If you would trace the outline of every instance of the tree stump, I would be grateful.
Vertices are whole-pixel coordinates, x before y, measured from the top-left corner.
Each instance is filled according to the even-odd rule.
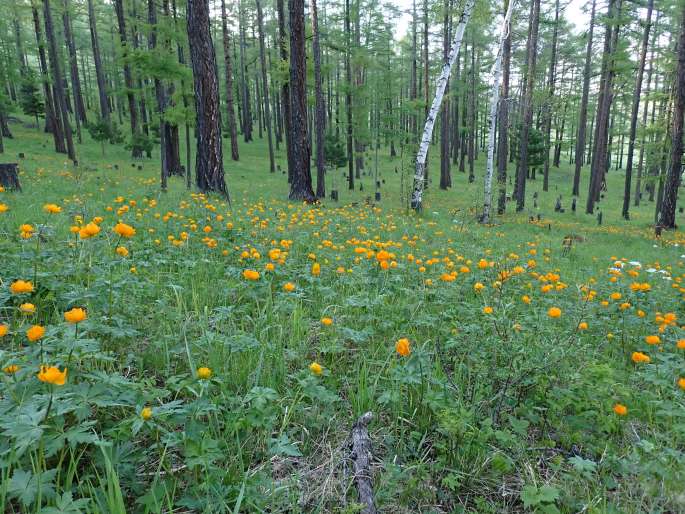
[[[354,467],[354,481],[357,487],[359,503],[363,506],[361,510],[361,514],[376,514],[377,512],[374,502],[371,473],[371,443],[368,432],[368,425],[374,416],[371,412],[367,412],[359,418],[352,428],[351,441],[351,457]]]
[[[12,190],[21,191],[21,186],[19,181],[18,172],[18,163],[0,163],[0,184],[8,190]]]

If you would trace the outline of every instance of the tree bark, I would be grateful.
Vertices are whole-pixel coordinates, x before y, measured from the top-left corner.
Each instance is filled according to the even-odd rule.
[[[291,129],[292,135],[290,141],[294,167],[289,197],[292,200],[311,202],[315,201],[315,197],[312,187],[310,164],[311,151],[308,132],[306,93],[306,56],[305,41],[304,0],[288,0],[288,4],[290,20],[290,76],[291,98]]]
[[[664,185],[663,192],[657,223],[657,234],[660,227],[670,229],[676,228],[676,215],[677,197],[682,173],[683,143],[683,128],[685,105],[685,7],[682,7],[677,55],[677,64],[675,82],[675,93],[671,133],[672,138],[670,156],[670,164]]]
[[[45,30],[53,82],[54,86],[53,91],[55,102],[56,116],[61,115],[61,123],[66,141],[67,154],[70,160],[76,163],[76,157],[72,134],[68,115],[60,62],[54,31],[49,0],[43,0],[44,18]]]
[[[353,142],[352,93],[351,95],[352,81],[351,59],[350,22],[350,0],[345,0],[345,23],[346,45],[345,58],[346,80],[347,84],[345,89],[346,103],[346,116],[347,120],[346,137],[348,164],[348,190],[354,190],[354,163]]]
[[[128,54],[126,26],[123,5],[123,0],[114,0],[116,14],[117,18],[120,43],[122,48],[124,79],[129,110],[130,119],[131,135],[132,139],[135,139],[139,133],[137,108],[133,91],[133,82],[130,65],[127,60]],[[132,158],[138,158],[142,157],[142,151],[137,145],[133,145],[132,150]]]
[[[649,41],[649,35],[651,27],[651,20],[653,8],[653,0],[648,0],[647,13],[637,74],[636,83],[632,104],[630,123],[628,150],[625,176],[624,199],[623,197],[622,216],[627,220],[630,218],[629,213],[632,189],[632,173],[633,157],[637,128],[637,122],[643,78]]]
[[[98,94],[100,109],[100,117],[108,123],[110,119],[110,109],[104,70],[100,53],[97,29],[96,16],[94,8],[93,0],[88,0],[88,7],[89,25],[94,64],[98,89]]]
[[[511,19],[504,28],[506,36],[503,41],[502,48],[502,91],[501,98],[499,102],[499,126],[498,149],[498,184],[499,188],[498,203],[498,214],[501,215],[505,213],[506,209],[507,170],[509,144],[508,139],[509,117],[509,93],[511,58]],[[511,0],[505,0],[505,10],[508,11],[508,7]]]
[[[428,149],[430,144],[435,121],[439,109],[442,101],[449,76],[453,65],[459,52],[466,28],[474,7],[475,0],[467,0],[455,33],[454,39],[448,61],[443,67],[436,85],[436,91],[434,99],[426,120],[424,129],[417,155],[413,189],[411,205],[413,209],[418,210],[422,209],[422,197],[424,188],[425,176],[425,167]]]
[[[187,9],[187,24],[191,64],[193,72],[196,114],[196,184],[202,192],[214,191],[228,197],[224,176],[221,131],[221,122],[216,57],[210,31],[209,0],[188,0]]]
[[[581,168],[584,163],[586,139],[587,120],[587,116],[589,97],[589,90],[591,74],[593,36],[595,20],[596,6],[596,0],[592,1],[590,24],[587,37],[586,57],[585,60],[583,78],[583,88],[579,114],[578,131],[576,146],[575,169],[574,174],[572,196],[579,196],[579,191]]]
[[[540,7],[540,0],[533,0],[531,4],[530,27],[527,44],[526,69],[525,73],[526,77],[526,83],[522,101],[523,118],[520,133],[520,137],[519,160],[516,179],[516,198],[517,202],[516,211],[519,212],[523,210],[525,206],[525,196],[526,182],[528,170],[528,142],[530,129],[532,124],[533,114],[532,98],[535,75]]]
[[[548,91],[547,100],[544,106],[544,126],[543,130],[545,139],[545,149],[543,173],[543,191],[547,192],[549,187],[549,178],[551,139],[552,102],[554,98],[556,78],[555,76],[557,56],[557,49],[559,22],[559,0],[555,0],[555,15],[550,62],[548,77]]]
[[[162,83],[158,76],[154,76],[154,85],[157,104],[157,112],[159,120],[160,154],[161,165],[160,174],[160,183],[162,192],[166,192],[169,174],[168,151],[168,132],[166,129],[164,119],[164,113],[167,103],[166,93]],[[157,46],[157,18],[155,0],[148,0],[148,22],[150,26],[150,33],[148,39],[148,45],[150,52],[154,54]]]
[[[288,183],[292,183],[292,170],[294,169],[293,158],[291,153],[290,134],[291,123],[290,102],[290,89],[288,80],[283,80],[280,91],[283,123],[285,136],[288,176]],[[287,38],[284,5],[284,0],[277,0],[278,34],[278,40],[280,57],[282,66],[286,66],[288,59]]]
[[[317,171],[317,185],[316,194],[317,198],[325,198],[325,173],[324,150],[324,139],[325,117],[326,113],[322,88],[321,67],[321,61],[319,37],[318,12],[316,0],[312,0],[311,5],[312,29],[313,34],[312,47],[314,66],[315,92],[315,110],[314,125],[316,150],[315,159]]]
[[[262,80],[263,107],[264,111],[264,125],[266,126],[269,154],[270,172],[275,174],[275,164],[273,144],[272,126],[270,106],[266,60],[265,55],[265,49],[263,19],[261,0],[256,0],[259,41],[260,60]]]
[[[221,11],[224,59],[225,70],[226,102],[227,113],[229,134],[231,143],[231,158],[235,161],[239,161],[239,154],[235,116],[234,108],[233,85],[233,74],[230,43],[230,35],[228,30],[225,0],[221,0]]]
[[[516,0],[504,0],[507,4],[505,16],[502,24],[498,49],[491,74],[493,78],[491,90],[491,99],[490,106],[486,172],[484,186],[484,204],[483,213],[481,219],[481,223],[489,223],[492,200],[492,184],[494,169],[495,135],[496,129],[498,108],[500,100],[499,96],[500,92],[500,80],[505,43],[510,37],[510,29],[512,12],[515,6]]]
[[[74,100],[75,111],[75,115],[80,122],[87,123],[86,107],[83,98],[81,83],[78,70],[78,63],[75,43],[72,31],[71,20],[69,13],[69,0],[63,0],[63,9],[62,18],[64,29],[64,35],[68,52],[71,78],[72,92]]]

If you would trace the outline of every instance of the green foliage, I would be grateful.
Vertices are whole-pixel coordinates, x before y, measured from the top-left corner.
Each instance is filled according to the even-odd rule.
[[[38,123],[38,117],[46,112],[42,97],[41,88],[33,70],[27,70],[25,75],[22,80],[20,92],[20,103],[23,113],[36,119],[36,123]]]
[[[347,165],[347,154],[342,142],[336,138],[333,134],[326,134],[324,140],[324,157],[326,165],[331,168],[341,168]]]

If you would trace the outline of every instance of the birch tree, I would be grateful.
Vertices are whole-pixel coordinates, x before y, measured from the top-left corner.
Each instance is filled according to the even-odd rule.
[[[487,163],[484,190],[484,204],[483,213],[481,219],[481,223],[489,223],[492,203],[492,186],[494,167],[495,136],[500,88],[500,81],[502,69],[502,59],[504,43],[509,35],[511,21],[511,17],[516,0],[510,0],[508,5],[501,29],[499,44],[496,57],[491,74],[493,77],[489,117],[490,116],[487,153]]]
[[[422,209],[422,201],[425,179],[425,168],[427,155],[431,140],[435,121],[443,99],[446,87],[452,68],[460,49],[465,30],[474,8],[475,0],[466,0],[455,34],[448,61],[444,64],[436,86],[436,90],[433,102],[427,116],[422,137],[416,159],[414,182],[411,203],[412,208],[418,211]]]

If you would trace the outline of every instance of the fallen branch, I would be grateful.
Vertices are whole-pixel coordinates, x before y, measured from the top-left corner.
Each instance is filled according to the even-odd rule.
[[[354,465],[354,481],[358,491],[359,502],[364,506],[360,512],[363,514],[374,514],[377,512],[374,502],[370,467],[371,457],[371,443],[368,431],[368,425],[373,417],[373,412],[367,412],[360,417],[352,427],[351,442],[351,459]]]

